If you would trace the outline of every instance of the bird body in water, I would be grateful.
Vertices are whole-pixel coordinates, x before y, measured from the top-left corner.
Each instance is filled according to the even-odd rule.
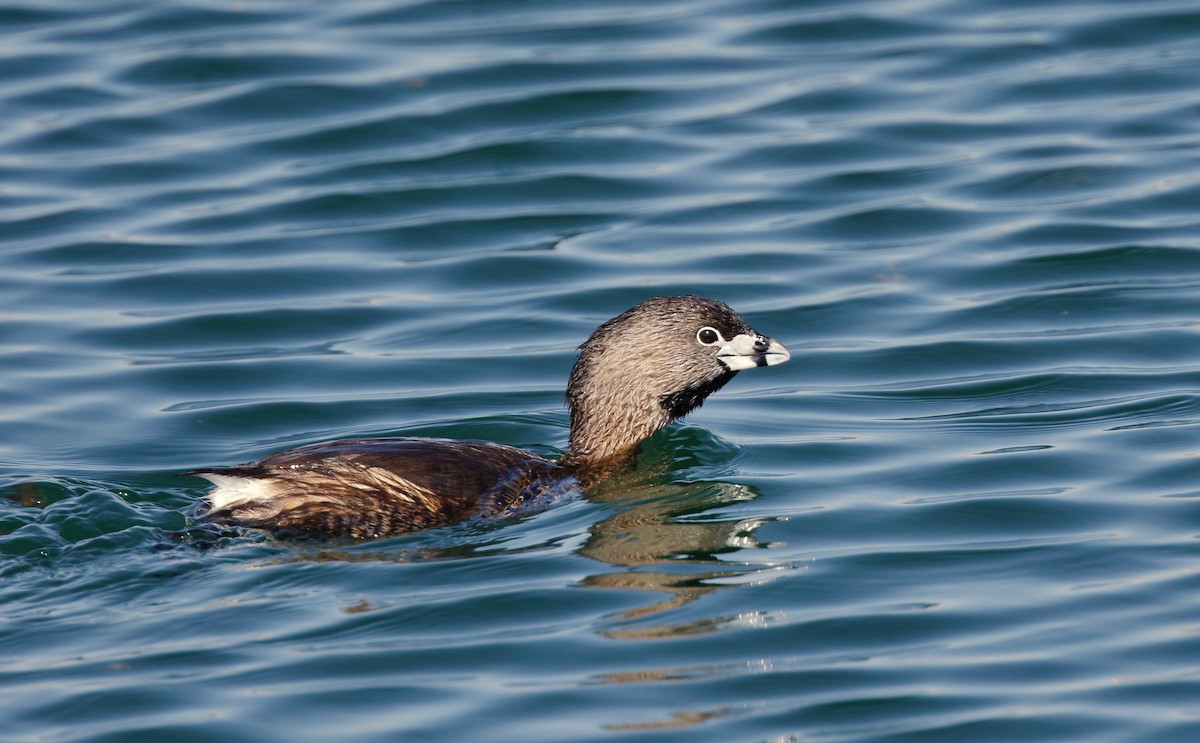
[[[726,304],[700,296],[653,297],[601,325],[583,345],[569,378],[566,396],[570,412],[569,451],[557,462],[517,448],[488,442],[419,438],[350,439],[311,445],[276,453],[247,465],[191,471],[216,485],[208,495],[209,519],[288,534],[313,534],[369,538],[445,525],[473,517],[504,514],[571,481],[585,486],[603,479],[630,462],[642,440],[694,409],[734,377],[738,371],[786,362],[791,356],[781,343],[756,332]]]

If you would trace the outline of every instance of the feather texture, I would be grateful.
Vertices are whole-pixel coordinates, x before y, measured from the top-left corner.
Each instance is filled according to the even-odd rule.
[[[730,381],[738,370],[785,362],[789,354],[781,344],[758,334],[726,304],[701,297],[654,297],[601,325],[583,345],[568,382],[567,401],[570,411],[570,447],[558,463],[517,448],[486,442],[420,438],[351,439],[306,446],[273,454],[250,464],[185,473],[209,479],[216,487],[208,494],[210,519],[283,533],[307,533],[367,538],[428,528],[475,517],[501,515],[571,484],[591,485],[627,464],[643,439],[702,404],[706,397]]]

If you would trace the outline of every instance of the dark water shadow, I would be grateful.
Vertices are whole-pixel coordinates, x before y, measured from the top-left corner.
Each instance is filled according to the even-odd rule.
[[[755,500],[762,494],[753,486],[716,479],[680,479],[693,472],[728,471],[741,450],[700,428],[680,427],[647,443],[636,468],[588,489],[586,496],[591,503],[619,504],[615,514],[592,525],[579,553],[611,568],[590,575],[580,583],[583,587],[649,591],[666,597],[609,618],[619,624],[635,622],[636,626],[607,628],[600,633],[615,639],[642,639],[700,634],[714,631],[738,617],[708,618],[684,623],[646,624],[646,618],[685,606],[710,593],[744,582],[744,578],[764,570],[761,564],[725,559],[747,548],[767,546],[759,542],[754,533],[767,519],[723,517],[718,511],[734,504]]]
[[[71,552],[115,549],[128,559],[131,550],[157,561],[184,558],[196,567],[213,563],[253,561],[259,565],[324,562],[390,562],[402,564],[503,557],[535,552],[573,552],[598,564],[598,569],[574,580],[578,587],[652,592],[655,600],[609,617],[602,633],[613,638],[656,637],[711,632],[737,617],[658,626],[647,625],[648,618],[685,606],[721,588],[742,584],[774,566],[729,557],[737,552],[766,546],[754,534],[768,519],[730,517],[730,506],[759,498],[756,488],[723,478],[735,468],[742,449],[697,426],[673,426],[645,443],[635,467],[583,491],[572,487],[553,502],[504,519],[479,519],[442,528],[364,542],[323,538],[276,539],[260,531],[203,522],[200,489],[182,484],[166,471],[125,479],[121,484],[89,478],[70,480],[16,478],[0,484],[7,517],[0,529],[7,552],[42,554],[38,564],[61,566]]]
[[[583,587],[646,591],[665,594],[664,598],[610,617],[620,623],[638,620],[680,608],[712,592],[739,584],[738,579],[761,571],[763,566],[725,563],[716,555],[733,553],[754,544],[754,531],[766,522],[761,519],[694,521],[686,517],[736,501],[758,497],[749,487],[731,483],[712,482],[645,487],[644,492],[657,491],[660,496],[649,502],[643,502],[595,525],[580,554],[622,569],[597,572],[580,582]],[[601,634],[616,639],[641,639],[702,634],[714,631],[738,617],[728,617],[652,626],[639,621],[636,627],[605,629]]]

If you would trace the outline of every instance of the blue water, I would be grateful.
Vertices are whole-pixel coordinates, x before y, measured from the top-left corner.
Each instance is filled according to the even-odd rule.
[[[37,0],[0,9],[0,729],[12,741],[1194,741],[1200,738],[1200,13],[1188,0],[1117,2],[666,0],[662,2],[201,0],[161,2]],[[191,520],[205,483],[177,472],[245,461],[289,446],[351,436],[422,435],[488,439],[556,455],[566,444],[562,391],[578,345],[599,322],[654,294],[687,292],[722,298],[794,351],[790,364],[743,373],[690,418],[648,441],[636,473],[532,514],[368,542],[279,542],[254,531],[200,529]]]

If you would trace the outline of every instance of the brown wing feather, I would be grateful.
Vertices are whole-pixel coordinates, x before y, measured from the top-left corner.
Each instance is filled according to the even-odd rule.
[[[537,483],[547,477],[560,477],[563,471],[554,463],[523,450],[487,442],[408,438],[345,440],[308,446],[275,454],[245,465],[202,472],[272,482],[274,494],[268,501],[239,502],[210,514],[210,518],[278,531],[370,537],[435,527],[478,515],[491,515],[515,506],[538,489]]]

